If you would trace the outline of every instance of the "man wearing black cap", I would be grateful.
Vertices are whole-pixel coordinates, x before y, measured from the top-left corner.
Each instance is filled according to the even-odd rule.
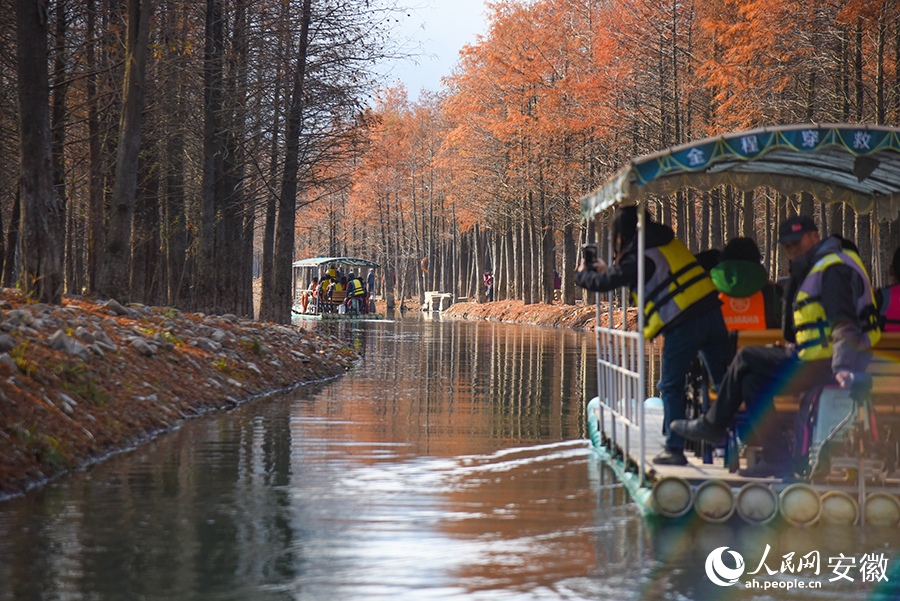
[[[865,370],[869,360],[869,350],[879,337],[874,299],[868,276],[855,251],[837,235],[821,240],[813,220],[806,216],[795,216],[780,224],[778,241],[790,261],[790,277],[784,293],[783,334],[789,345],[772,347],[752,346],[741,349],[729,367],[719,391],[717,400],[703,417],[693,420],[676,420],[670,426],[673,431],[689,439],[721,443],[741,404],[745,402],[753,434],[763,446],[763,461],[739,473],[744,477],[789,477],[793,472],[790,444],[774,418],[773,396],[797,394],[814,387],[835,382],[842,387],[850,386],[853,372]]]

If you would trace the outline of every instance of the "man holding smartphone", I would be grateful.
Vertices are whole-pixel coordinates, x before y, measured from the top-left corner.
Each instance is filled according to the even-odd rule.
[[[644,336],[648,341],[661,334],[664,338],[660,381],[657,386],[663,402],[666,446],[654,459],[654,464],[685,465],[684,439],[670,430],[669,423],[685,416],[684,384],[686,375],[695,356],[700,353],[714,387],[720,383],[724,374],[729,351],[728,332],[722,315],[718,292],[706,272],[670,228],[652,221],[645,216],[645,279]],[[637,208],[630,206],[617,209],[610,228],[615,254],[614,262],[609,266],[596,256],[595,248],[586,247],[582,260],[575,273],[575,284],[590,291],[603,292],[626,286],[637,292]]]

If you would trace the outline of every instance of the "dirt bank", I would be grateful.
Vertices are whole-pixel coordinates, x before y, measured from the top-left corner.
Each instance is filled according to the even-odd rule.
[[[230,408],[262,394],[343,373],[358,356],[338,340],[301,329],[224,316],[182,313],[173,309],[99,302],[79,297],[64,297],[62,307],[30,303],[14,290],[0,288],[0,497],[18,494],[53,477],[84,466],[175,427],[185,419],[213,410]]]
[[[526,305],[520,301],[509,300],[490,303],[478,303],[472,302],[456,303],[443,312],[442,316],[463,319],[476,319],[544,325],[591,329],[596,326],[595,305],[571,305],[538,303]],[[628,314],[630,330],[636,327],[636,311],[632,308]],[[621,318],[621,312],[615,312],[613,319],[614,325],[619,327]],[[607,316],[602,314],[601,325],[606,326],[608,321]],[[601,307],[606,307],[604,302]]]

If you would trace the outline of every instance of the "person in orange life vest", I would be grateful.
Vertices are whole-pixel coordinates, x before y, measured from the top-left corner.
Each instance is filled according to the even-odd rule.
[[[875,294],[876,304],[879,310],[879,324],[882,330],[886,332],[900,332],[900,282],[900,248],[898,248],[893,255],[892,261],[889,267],[889,274],[893,283],[891,286],[878,289]]]
[[[729,342],[716,290],[707,273],[669,227],[651,221],[647,215],[645,226],[645,319],[644,336],[648,340],[662,334],[664,341],[658,387],[663,404],[666,440],[664,450],[653,458],[654,464],[685,465],[684,439],[669,429],[668,424],[685,416],[684,379],[694,358],[700,353],[714,386],[722,380],[725,371]],[[610,265],[599,259],[591,266],[582,259],[573,279],[577,285],[590,291],[605,292],[624,286],[636,291],[638,271],[637,209],[633,206],[617,209],[610,230],[616,252],[615,262]]]
[[[781,290],[769,280],[765,269],[761,264],[761,255],[756,242],[749,238],[735,238],[728,243],[721,253],[719,263],[710,270],[712,281],[720,292],[719,298],[722,302],[723,317],[729,330],[748,330],[779,329],[781,325]]]

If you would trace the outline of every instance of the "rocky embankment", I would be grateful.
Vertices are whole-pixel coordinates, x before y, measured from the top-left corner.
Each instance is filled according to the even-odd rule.
[[[57,475],[82,467],[178,425],[182,420],[216,409],[227,409],[256,396],[310,381],[331,377],[347,370],[358,356],[337,339],[294,328],[238,318],[233,315],[214,316],[135,304],[124,306],[115,301],[97,302],[81,297],[65,297],[61,306],[31,303],[13,290],[0,288],[0,497],[18,494]]]

